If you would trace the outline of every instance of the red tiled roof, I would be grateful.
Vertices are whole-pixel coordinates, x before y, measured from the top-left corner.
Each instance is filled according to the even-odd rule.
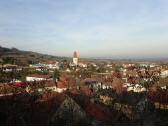
[[[25,87],[26,85],[26,83],[24,82],[17,82],[16,81],[15,86],[20,87]]]
[[[69,94],[70,96],[71,97],[82,107],[89,117],[92,117],[97,120],[102,121],[112,121],[114,116],[117,114],[116,111],[113,110],[107,106],[103,105],[104,104],[95,103],[91,103],[89,97],[79,94],[71,94],[73,93]]]
[[[9,84],[0,84],[0,93],[3,93],[1,94],[6,93],[13,93],[15,91],[15,87]]]
[[[82,79],[82,83],[87,84],[85,83],[97,82],[96,79],[92,78],[87,78],[83,80]]]
[[[52,87],[57,85],[53,82],[55,81],[50,80],[52,81],[45,81],[45,87]]]
[[[40,63],[47,64],[55,64],[59,62],[55,61],[44,61],[46,62],[42,62]]]
[[[57,83],[57,87],[60,88],[67,88],[67,87],[66,83],[58,81]]]
[[[82,94],[87,95],[85,96],[90,96],[92,93],[92,91],[86,86],[81,86],[80,90]]]
[[[44,75],[38,74],[32,74],[28,76],[31,77],[42,78],[46,78],[47,79],[51,77],[50,75],[46,75],[42,74]]]
[[[111,110],[107,107],[103,105],[100,104],[90,103],[86,106],[85,110],[87,114],[91,116],[100,121],[111,121],[113,116],[116,114],[112,113],[112,110]]]

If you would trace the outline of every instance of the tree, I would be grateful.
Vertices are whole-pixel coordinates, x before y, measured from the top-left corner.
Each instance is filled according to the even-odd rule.
[[[0,61],[1,66],[0,67],[1,67],[0,72],[0,77],[1,75],[0,83],[3,79],[2,80],[3,74],[3,60],[1,58]]]
[[[113,89],[117,92],[117,94],[123,93],[121,92],[125,89],[123,89],[123,84],[122,80],[116,77],[114,77],[112,84]]]
[[[59,81],[60,74],[58,70],[56,69],[55,68],[53,75],[53,80],[55,83],[55,85],[58,79]]]
[[[101,66],[97,69],[98,74],[99,73],[104,73],[106,71],[105,67]]]

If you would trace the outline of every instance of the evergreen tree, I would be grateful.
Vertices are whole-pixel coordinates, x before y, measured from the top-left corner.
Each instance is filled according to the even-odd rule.
[[[55,68],[53,75],[53,80],[55,83],[55,85],[58,79],[59,81],[60,74],[58,70],[56,69]]]

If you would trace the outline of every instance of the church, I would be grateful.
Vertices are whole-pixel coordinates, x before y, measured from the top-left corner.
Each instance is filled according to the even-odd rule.
[[[78,65],[78,55],[76,51],[74,51],[73,58],[73,64]]]

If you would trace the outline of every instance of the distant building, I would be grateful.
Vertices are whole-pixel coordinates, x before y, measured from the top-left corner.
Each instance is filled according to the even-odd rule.
[[[161,75],[162,78],[168,77],[168,70],[162,70],[160,75]]]
[[[81,62],[79,62],[78,65],[83,68],[86,68],[87,67],[87,63]]]
[[[96,80],[92,78],[87,78],[81,81],[81,83],[85,85],[90,89],[93,91],[98,91],[100,88],[101,90],[102,84]]]
[[[78,55],[76,51],[75,50],[73,57],[73,63],[76,65],[78,65]]]
[[[51,76],[49,75],[43,75],[37,74],[33,74],[31,75],[30,75],[26,77],[26,81],[30,82],[31,81],[37,81],[50,80],[51,78]]]
[[[37,71],[42,71],[42,70],[47,68],[48,69],[59,69],[59,62],[55,61],[45,61],[47,62],[43,62],[36,64],[30,64],[29,67],[36,68]]]
[[[62,82],[58,81],[60,82],[57,82],[57,88],[54,82],[53,84],[53,81],[46,81],[45,85],[45,89],[53,91],[60,93],[62,93],[62,92],[67,90],[67,86]]]

